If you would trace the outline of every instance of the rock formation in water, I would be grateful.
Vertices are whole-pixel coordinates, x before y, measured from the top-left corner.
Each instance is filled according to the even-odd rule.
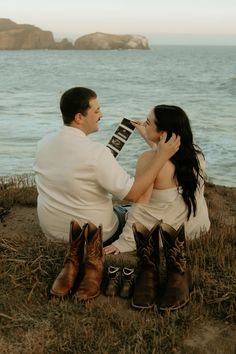
[[[74,49],[74,47],[72,43],[66,38],[63,39],[59,42],[55,42],[54,45],[54,49],[58,49],[62,50],[67,49]]]
[[[35,26],[27,24],[18,24],[8,19],[0,19],[0,49],[10,50],[25,49],[93,49],[91,50],[101,49],[105,50],[112,49],[149,49],[148,41],[146,37],[138,35],[119,35],[107,34],[98,32],[86,35],[81,37],[76,40],[74,45],[66,38],[58,42],[55,41],[51,31],[45,31]]]
[[[74,45],[76,50],[77,49],[109,50],[114,49],[149,49],[148,41],[145,36],[135,35],[120,35],[108,34],[99,32],[95,32],[97,33],[88,34],[81,37],[76,40]]]

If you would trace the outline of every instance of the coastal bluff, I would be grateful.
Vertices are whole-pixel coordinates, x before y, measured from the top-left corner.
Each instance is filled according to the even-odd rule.
[[[30,25],[25,24],[19,25],[12,21],[7,19],[0,19],[0,49],[34,49],[49,48],[53,45],[54,41],[52,33],[48,31],[43,31],[37,27]]]
[[[25,49],[72,49],[73,45],[66,39],[64,39],[60,42],[55,42],[53,35],[51,31],[45,31],[35,26],[27,24],[18,24],[14,22],[9,19],[0,19],[0,49],[10,50]]]
[[[0,50],[41,49],[72,49],[79,50],[77,49],[98,50],[127,49],[149,49],[148,41],[146,37],[139,35],[117,35],[98,32],[85,35],[76,39],[74,44],[65,38],[58,42],[54,40],[53,33],[50,31],[43,30],[33,25],[27,24],[18,24],[9,19],[2,18],[0,21]]]

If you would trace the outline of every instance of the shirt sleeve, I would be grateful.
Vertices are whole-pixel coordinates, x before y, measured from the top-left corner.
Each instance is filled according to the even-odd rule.
[[[127,172],[121,167],[112,154],[108,147],[104,147],[102,152],[97,159],[95,171],[96,177],[95,177],[99,185],[107,191],[117,198],[121,200],[127,195],[131,188],[134,182],[134,178],[129,176]]]

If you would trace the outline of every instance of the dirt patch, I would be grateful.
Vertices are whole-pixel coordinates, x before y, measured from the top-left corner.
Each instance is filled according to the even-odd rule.
[[[188,353],[192,353],[217,354],[235,354],[236,350],[236,326],[228,323],[223,324],[219,322],[208,322],[210,323],[205,323],[200,327],[194,330],[194,331],[188,338],[184,340],[184,347]]]

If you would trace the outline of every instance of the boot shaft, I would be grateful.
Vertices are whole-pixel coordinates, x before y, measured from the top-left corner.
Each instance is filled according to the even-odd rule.
[[[103,258],[103,252],[102,231],[102,226],[97,227],[93,224],[92,223],[88,223],[88,227],[87,227],[85,235],[86,243],[86,263],[91,262],[93,263]]]
[[[66,257],[65,258],[64,264],[65,264],[69,261],[71,261],[76,264],[79,263],[83,261],[84,254],[85,238],[86,231],[88,227],[88,224],[84,224],[82,228],[80,226],[76,221],[72,220],[70,224],[69,242],[69,246]]]
[[[160,261],[159,252],[159,229],[160,221],[158,221],[150,231],[142,224],[137,222],[132,225],[132,227],[136,244],[137,255],[142,266],[153,266],[158,269]]]
[[[166,259],[167,271],[173,271],[183,273],[185,272],[187,268],[186,245],[185,231],[184,224],[181,225],[177,231],[169,225],[164,223],[162,223],[159,229],[160,236],[162,240],[165,257]]]

